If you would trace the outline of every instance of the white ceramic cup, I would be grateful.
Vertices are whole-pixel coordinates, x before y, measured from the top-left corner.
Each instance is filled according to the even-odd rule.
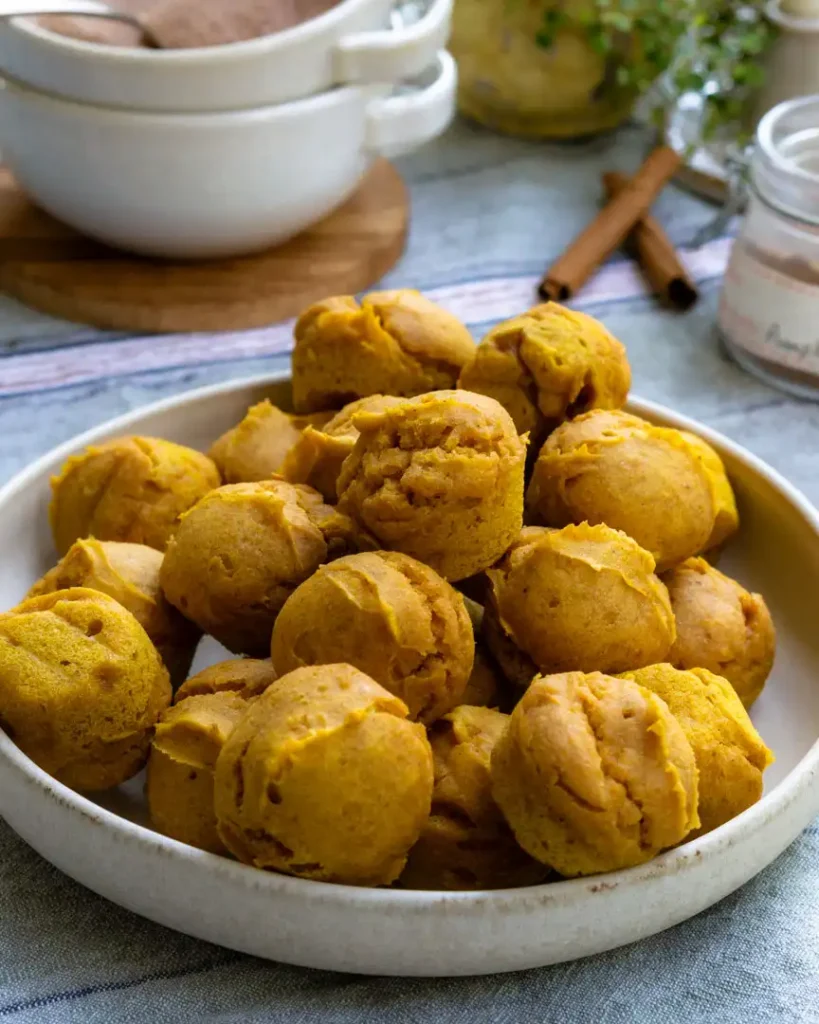
[[[0,73],[30,86],[78,101],[137,110],[185,112],[227,111],[285,102],[317,94],[338,85],[395,82],[419,74],[434,61],[436,53],[445,46],[449,33],[453,0],[431,0],[425,14],[413,24],[397,28],[388,27],[395,0],[343,0],[325,14],[274,35],[232,44],[191,49],[159,50],[117,47],[89,43],[48,31],[29,18],[0,22]]]
[[[0,142],[4,160],[31,198],[59,219],[90,236],[126,250],[165,257],[200,258],[246,254],[286,240],[322,218],[349,197],[376,155],[392,156],[412,149],[442,133],[454,113],[456,72],[452,57],[442,50],[431,68],[413,84],[418,87],[391,94],[389,87],[346,87],[294,102],[242,111],[201,114],[146,113],[74,103],[7,80],[0,89]]]

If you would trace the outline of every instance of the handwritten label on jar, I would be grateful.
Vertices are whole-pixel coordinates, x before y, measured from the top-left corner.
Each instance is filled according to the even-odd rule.
[[[804,279],[804,272],[798,276],[788,272],[787,263],[783,263],[783,270],[777,269],[767,261],[775,262],[777,257],[768,255],[766,260],[760,258],[744,239],[740,239],[734,246],[724,281],[718,316],[720,328],[734,345],[758,357],[794,370],[819,374],[819,272],[815,284]]]

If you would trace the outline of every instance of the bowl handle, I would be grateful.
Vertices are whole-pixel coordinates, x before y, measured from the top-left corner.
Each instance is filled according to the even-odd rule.
[[[385,98],[371,100],[368,104],[365,144],[372,152],[391,157],[415,148],[441,134],[454,115],[457,74],[455,61],[448,52],[441,50],[437,55],[433,68],[418,82],[418,86]]]
[[[406,27],[353,33],[343,37],[338,41],[334,55],[335,70],[338,83],[393,82],[419,74],[433,62],[438,51],[444,47],[449,37],[453,0],[433,0],[428,10],[418,21]]]

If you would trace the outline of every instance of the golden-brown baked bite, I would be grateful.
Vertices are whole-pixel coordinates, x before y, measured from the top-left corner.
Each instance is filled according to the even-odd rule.
[[[698,436],[687,431],[680,431],[693,454],[699,461],[710,483],[715,510],[715,523],[705,549],[709,551],[721,547],[739,528],[739,516],[734,493],[721,458],[711,445]]]
[[[186,680],[175,694],[174,703],[178,703],[191,696],[227,692],[233,692],[246,699],[261,694],[276,678],[276,674],[269,659],[235,658],[214,664]]]
[[[291,449],[298,443],[304,429],[309,426],[321,427],[330,417],[331,413],[318,413],[311,416],[297,416],[286,413],[271,403],[269,399],[265,399],[249,408],[244,418],[215,441],[208,453],[218,469],[225,483],[253,482],[265,479],[281,472],[283,464]]]
[[[492,792],[521,846],[533,857],[567,877],[623,869],[646,861],[665,849],[676,845],[699,826],[697,769],[694,754],[682,728],[663,701],[652,692],[632,682],[598,673],[573,672],[536,678],[511,714],[508,726],[494,746],[491,761]]]
[[[477,640],[475,646],[473,668],[461,699],[462,705],[494,709],[505,708],[507,701],[507,681],[483,641]]]
[[[509,680],[525,686],[537,670],[547,674],[577,670],[615,673],[665,660],[675,636],[674,619],[666,588],[654,573],[654,559],[631,538],[604,525],[579,524],[556,530],[534,527],[525,528],[503,558],[488,572],[490,591],[484,618],[484,636],[493,654]]]
[[[311,488],[273,478],[266,481],[224,486],[210,493],[183,517],[165,555],[161,573],[162,588],[168,600],[187,617],[233,652],[263,657],[268,654],[274,619],[291,592],[326,560],[348,552],[356,543],[357,532],[350,519],[324,504],[319,494]]]
[[[464,368],[459,379],[459,387],[496,398],[509,412],[519,433],[529,433],[531,444],[539,444],[547,433],[566,419],[594,408],[617,409],[624,406],[632,380],[624,346],[594,318],[550,301],[494,327],[479,344],[472,359]]]
[[[699,805],[700,829],[696,834],[702,834],[723,824],[756,802],[762,796],[764,771],[773,761],[773,756],[756,730],[731,684],[725,679],[704,669],[678,670],[667,664],[659,664],[622,675],[661,697],[683,729],[692,747],[699,773]]]
[[[216,760],[228,737],[248,706],[247,700],[237,693],[227,691],[189,697],[167,709],[157,724],[148,761],[146,779],[146,798],[152,823],[162,833],[179,841],[213,853],[226,853],[225,847],[217,833],[214,805],[214,772]]]
[[[294,329],[295,343],[292,359],[293,402],[297,412],[307,412],[340,407],[356,399],[374,395],[412,396],[435,390],[455,387],[461,369],[474,353],[475,345],[467,328],[455,317],[416,291],[404,290],[369,293],[359,302],[351,296],[332,297],[313,305],[301,314]]]
[[[215,806],[219,835],[229,850],[244,863],[313,879],[359,885],[386,885],[397,878],[429,814],[433,781],[431,751],[422,725],[407,721],[407,706],[370,678],[348,665],[326,665],[295,670],[254,700],[225,743],[216,763]]]
[[[350,403],[320,427],[307,426],[303,431],[298,441],[290,451],[282,466],[281,475],[291,482],[306,483],[318,490],[329,503],[337,502],[337,481],[343,462],[353,450],[358,433],[353,421],[355,415],[361,412],[378,412],[402,403],[400,398],[381,395],[373,395]]]
[[[59,563],[39,580],[28,593],[29,598],[77,587],[86,587],[107,594],[133,614],[159,652],[169,672],[172,685],[177,686],[186,679],[201,634],[200,630],[184,617],[165,599],[160,586],[160,573],[163,557],[157,550],[146,545],[112,541],[99,541],[92,538],[76,541]]]
[[[52,478],[51,525],[58,553],[63,556],[76,540],[92,536],[99,540],[141,543],[163,551],[182,514],[207,493],[220,485],[219,473],[211,459],[198,451],[158,438],[133,436],[120,438],[92,447],[68,459],[58,476]]]
[[[472,626],[459,593],[428,566],[398,552],[378,551],[349,555],[324,566],[295,590],[277,616],[272,638],[272,664],[279,677],[300,667],[343,661],[369,675],[406,704],[411,718],[429,724],[461,702],[473,666],[474,646]]]
[[[486,606],[481,626],[480,639],[485,645],[491,657],[509,683],[513,702],[540,671],[532,659],[516,642],[507,631],[507,627],[501,624],[496,604],[490,599]]]
[[[618,411],[594,410],[557,428],[545,442],[536,462],[526,496],[527,522],[559,528],[573,522],[605,523],[628,534],[653,555],[660,572],[707,548],[727,530],[725,503],[730,486],[724,477],[723,486],[717,489],[715,472],[706,469],[701,447],[692,445],[687,434],[672,428],[657,427],[637,417]]]
[[[434,766],[434,784],[431,814],[410,854],[400,882],[406,887],[419,889],[474,890],[512,887],[538,884],[548,877],[548,869],[530,857],[520,848],[491,794],[490,759],[493,747],[507,725],[508,716],[484,707],[460,706],[435,723],[430,732]]]
[[[398,550],[428,564],[447,580],[461,580],[491,566],[513,542],[521,526],[525,442],[517,434],[510,416],[494,399],[461,391],[439,391],[408,400],[378,413],[359,413],[352,418],[359,435],[352,453],[345,461],[338,482],[339,508],[353,516],[383,547]]]
[[[677,625],[677,637],[668,657],[669,662],[681,669],[704,668],[724,677],[732,684],[746,708],[750,708],[761,692],[773,666],[776,642],[775,627],[762,595],[747,592],[739,583],[717,570],[702,558],[691,558],[664,575]]]
[[[79,790],[100,790],[117,786],[138,772],[146,760],[155,721],[172,700],[169,676],[157,651],[134,616],[110,596],[88,588],[74,588],[29,599],[0,616],[0,721],[7,734],[34,762],[60,782]]]

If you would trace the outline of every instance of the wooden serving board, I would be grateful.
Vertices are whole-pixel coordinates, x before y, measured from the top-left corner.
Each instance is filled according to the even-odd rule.
[[[154,332],[216,331],[251,328],[296,316],[306,305],[326,296],[365,290],[393,267],[403,252],[409,217],[408,192],[397,170],[385,160],[378,160],[365,177],[356,193],[339,209],[292,241],[255,256],[199,262],[166,261],[139,257],[104,246],[67,227],[32,204],[6,169],[0,167],[0,290],[30,306],[57,317],[109,329]]]

